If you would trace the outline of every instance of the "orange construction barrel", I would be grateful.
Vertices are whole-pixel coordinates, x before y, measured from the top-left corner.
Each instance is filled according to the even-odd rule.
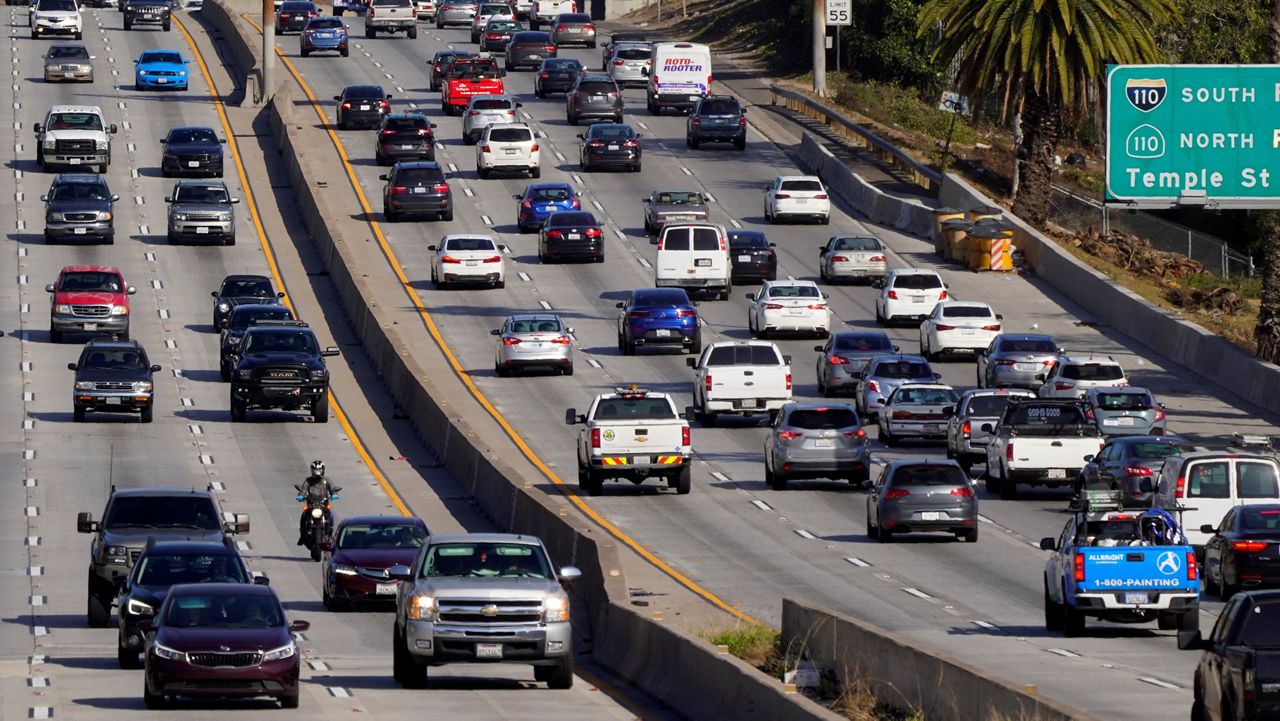
[[[969,233],[970,241],[967,258],[967,265],[969,269],[975,271],[990,270],[991,256],[993,243],[1005,238],[1000,231],[985,224],[977,224]]]
[[[967,218],[972,221],[976,222],[985,219],[994,219],[999,218],[1003,215],[1004,210],[997,206],[978,206],[967,211]]]
[[[946,253],[945,245],[944,224],[948,221],[955,219],[963,219],[965,214],[962,210],[950,207],[940,207],[932,211],[935,221],[934,244],[936,254],[944,258]]]
[[[940,244],[935,240],[935,248],[939,256],[945,259],[956,259],[956,247],[965,236],[969,229],[973,227],[973,223],[960,217],[947,220],[942,223],[942,230],[939,237],[943,240]]]

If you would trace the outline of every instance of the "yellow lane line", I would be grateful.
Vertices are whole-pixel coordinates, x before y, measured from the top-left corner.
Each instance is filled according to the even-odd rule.
[[[246,199],[257,235],[272,275],[278,287],[284,288],[285,284],[279,269],[274,252],[262,223],[255,197],[240,157],[238,146],[219,93],[201,51],[181,20],[175,15],[173,19],[189,45],[207,83],[236,166],[238,176],[246,195]],[[329,395],[335,416],[343,427],[357,452],[402,516],[412,516],[413,514],[371,457],[357,433],[350,423],[335,395],[330,390]],[[299,318],[290,296],[286,295],[283,303]]]
[[[366,215],[367,223],[375,236],[386,259],[421,318],[426,328],[455,374],[474,398],[500,426],[525,457],[547,478],[559,487],[562,493],[582,512],[650,563],[687,588],[722,610],[746,622],[757,623],[754,618],[720,598],[670,566],[601,515],[578,495],[543,462],[475,384],[444,340],[428,310],[404,273],[379,224],[373,217],[373,210],[361,187],[343,146],[318,100],[291,60],[277,47],[276,52],[309,100],[343,163],[349,181]],[[246,13],[241,16],[262,33],[262,25],[251,15]]]

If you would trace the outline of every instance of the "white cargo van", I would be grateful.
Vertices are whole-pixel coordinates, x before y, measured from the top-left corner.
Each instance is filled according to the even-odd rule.
[[[726,230],[720,225],[704,223],[682,223],[665,225],[658,239],[658,249],[654,271],[656,287],[678,287],[689,291],[704,290],[722,300],[727,300],[731,291],[731,267]]]
[[[1172,510],[1181,508],[1180,521],[1188,542],[1202,548],[1212,535],[1204,530],[1204,526],[1218,527],[1226,513],[1236,506],[1280,503],[1280,463],[1271,455],[1254,455],[1232,452],[1211,451],[1189,453],[1166,457],[1155,483],[1152,507]]]
[[[661,42],[654,44],[651,66],[648,71],[647,94],[647,104],[649,112],[654,115],[660,114],[663,108],[672,108],[687,111],[702,98],[710,93],[712,81],[711,51],[707,45],[687,42]]]

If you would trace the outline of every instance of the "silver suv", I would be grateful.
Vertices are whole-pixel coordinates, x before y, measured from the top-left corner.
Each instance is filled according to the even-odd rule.
[[[229,245],[235,245],[235,214],[232,206],[240,200],[231,196],[224,182],[219,181],[193,180],[178,180],[171,196],[165,197],[165,202],[170,204],[168,215],[168,242],[172,244],[183,242],[208,242]]]
[[[515,662],[533,664],[535,679],[554,689],[569,689],[573,682],[573,654],[569,599],[563,586],[582,576],[578,568],[567,566],[556,572],[541,540],[533,536],[502,534],[462,534],[429,536],[409,566],[392,566],[387,573],[399,582],[393,641],[393,676],[405,688],[422,688],[428,680],[427,667],[455,663]]]

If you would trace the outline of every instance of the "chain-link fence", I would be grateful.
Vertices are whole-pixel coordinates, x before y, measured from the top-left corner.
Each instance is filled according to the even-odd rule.
[[[1182,254],[1202,264],[1211,272],[1222,277],[1235,276],[1252,277],[1255,272],[1252,258],[1232,249],[1221,239],[1157,217],[1145,212],[1110,208],[1096,201],[1055,188],[1051,198],[1051,221],[1073,232],[1084,232],[1091,228],[1102,232],[1113,230],[1137,236],[1147,241],[1158,250]]]

